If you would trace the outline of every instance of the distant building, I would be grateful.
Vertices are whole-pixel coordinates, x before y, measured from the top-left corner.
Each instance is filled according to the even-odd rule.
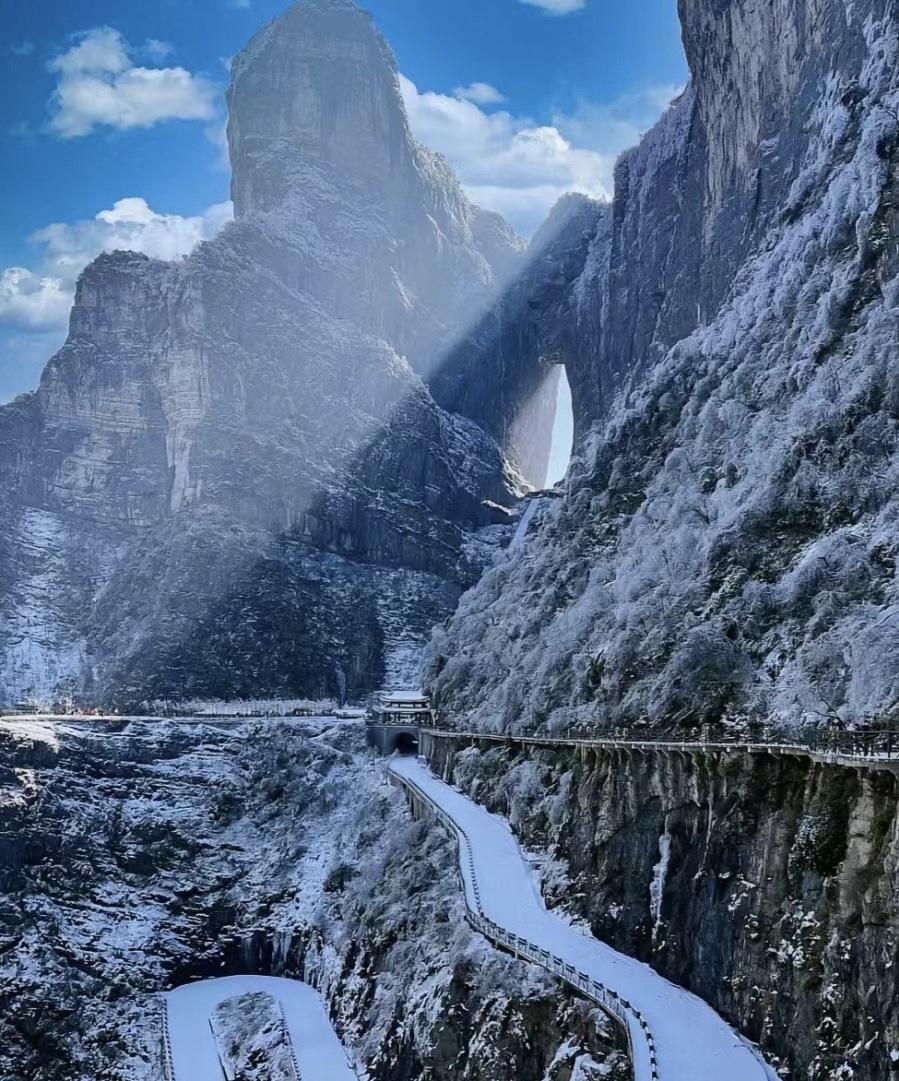
[[[403,691],[383,691],[370,709],[366,724],[369,744],[383,754],[412,754],[417,753],[419,729],[432,723],[433,717],[428,697],[420,691]]]
[[[374,723],[384,725],[412,725],[419,726],[431,724],[433,717],[428,696],[418,690],[401,690],[399,691],[385,691],[380,694],[371,710],[371,719]]]

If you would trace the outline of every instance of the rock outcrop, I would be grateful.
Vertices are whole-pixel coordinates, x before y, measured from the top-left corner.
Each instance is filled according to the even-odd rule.
[[[565,352],[581,436],[564,498],[540,515],[521,554],[489,571],[430,649],[429,680],[443,707],[465,724],[505,730],[642,723],[680,727],[722,722],[743,731],[750,724],[886,723],[899,707],[899,588],[896,535],[899,446],[896,204],[899,169],[899,28],[895,8],[878,0],[753,3],[749,0],[685,0],[680,5],[691,83],[654,129],[617,163],[614,203],[597,221],[581,273],[568,289]]]
[[[148,698],[282,693],[354,695],[378,686],[395,653],[447,615],[481,569],[470,534],[494,521],[492,507],[509,506],[529,480],[540,485],[547,465],[551,423],[514,429],[521,399],[530,395],[536,356],[504,357],[502,393],[493,393],[491,368],[467,397],[439,393],[454,377],[453,352],[524,264],[522,243],[499,217],[469,204],[446,162],[414,142],[407,125],[393,56],[368,16],[347,0],[299,0],[235,58],[228,97],[235,222],[176,265],[121,252],[104,255],[85,271],[78,285],[67,343],[48,364],[37,392],[0,409],[0,701],[62,694],[132,706]]]
[[[545,475],[545,433],[552,430],[555,415],[559,374],[564,364],[570,379],[578,441],[585,436],[597,411],[598,392],[591,369],[583,363],[583,350],[589,345],[590,335],[583,325],[573,289],[587,271],[595,249],[607,235],[610,207],[574,192],[560,200],[529,245],[526,264],[480,320],[472,333],[463,337],[431,383],[434,394],[447,408],[465,411],[489,431],[503,431],[505,441],[516,448],[517,459],[530,477]],[[537,362],[522,366],[518,358],[528,357]]]

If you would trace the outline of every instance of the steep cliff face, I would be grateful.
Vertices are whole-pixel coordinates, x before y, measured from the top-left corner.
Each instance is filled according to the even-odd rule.
[[[764,1049],[782,1076],[821,1081],[883,1081],[892,1076],[899,1042],[899,994],[894,973],[899,940],[895,895],[897,868],[897,778],[893,772],[818,765],[799,758],[752,755],[624,753],[589,749],[581,752],[439,740],[433,750],[431,766],[494,810],[506,815],[525,847],[544,856],[543,885],[548,901],[587,921],[596,935],[622,951],[647,961],[671,980],[698,993]]]
[[[893,4],[823,0],[817,3],[698,0],[680,5],[692,83],[656,127],[618,165],[614,204],[597,224],[582,273],[571,287],[567,356],[583,433],[564,499],[543,514],[521,554],[489,572],[431,647],[430,681],[443,705],[490,729],[632,722],[689,726],[720,721],[742,727],[756,718],[786,724],[886,719],[899,703],[895,658],[899,653],[899,585],[896,578],[897,376],[897,169],[899,165],[899,29]]]
[[[345,1045],[362,1071],[378,1081],[427,1077],[439,1081],[625,1081],[627,1063],[607,1020],[527,965],[490,949],[466,924],[453,842],[441,829],[412,821],[399,792],[384,784],[381,769],[367,754],[362,730],[286,723],[230,728],[122,722],[119,730],[0,724],[0,1075],[20,1081],[159,1081],[163,1076],[158,992],[193,980],[237,973],[303,978],[320,988]]]
[[[517,446],[508,418],[527,391],[534,356],[505,365],[506,404],[485,418],[475,404],[491,392],[489,371],[470,401],[443,402],[432,391],[455,343],[463,339],[522,264],[523,245],[502,220],[469,204],[446,163],[415,143],[408,129],[392,55],[366,14],[346,0],[302,0],[258,34],[234,63],[229,98],[235,223],[177,265],[122,252],[102,256],[81,276],[67,343],[45,370],[37,393],[0,410],[0,513],[3,561],[0,631],[0,700],[69,690],[124,705],[163,695],[358,692],[377,686],[401,633],[413,641],[452,609],[461,589],[477,578],[467,536],[492,521],[483,501],[508,506],[525,482],[519,463],[540,483],[549,450],[550,424]]]

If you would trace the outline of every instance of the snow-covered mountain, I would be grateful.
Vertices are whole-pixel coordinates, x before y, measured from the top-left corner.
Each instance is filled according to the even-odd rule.
[[[367,18],[345,0],[304,0],[259,35],[235,64],[230,101],[236,223],[177,266],[122,253],[102,257],[81,279],[69,340],[33,394],[0,411],[0,691],[66,687],[127,703],[148,695],[319,694],[366,689],[448,610],[488,559],[476,533],[544,468],[555,364],[566,365],[576,410],[577,452],[562,499],[533,498],[513,542],[431,639],[427,676],[446,718],[460,727],[512,730],[639,722],[683,728],[893,720],[899,693],[899,335],[899,16],[892,0],[680,0],[691,83],[652,132],[619,162],[613,204],[566,198],[526,255],[508,229],[466,202],[444,164],[413,143],[404,120],[392,59]],[[304,978],[322,990],[341,1038],[375,1081],[614,1081],[629,1074],[603,1015],[468,929],[450,836],[412,820],[355,726],[311,721],[238,726],[123,720],[118,723],[0,723],[0,1074],[21,1081],[154,1081],[163,1075],[157,991],[205,977],[245,972]],[[743,1034],[760,1041],[785,1078],[882,1081],[896,1064],[897,782],[890,770],[776,754],[522,746],[451,734],[431,743],[431,767],[511,823],[559,912],[705,998]]]
[[[182,694],[355,694],[378,685],[394,651],[447,615],[480,570],[467,535],[494,520],[484,502],[508,506],[527,479],[540,484],[548,458],[553,401],[542,403],[549,422],[515,430],[514,419],[529,391],[534,357],[505,358],[461,391],[453,353],[524,263],[523,244],[500,218],[469,203],[445,161],[415,143],[409,131],[392,54],[367,15],[348,0],[299,0],[234,59],[228,100],[235,222],[180,263],[165,263],[122,251],[102,256],[83,273],[66,344],[47,366],[37,391],[0,410],[0,702],[66,691],[119,704]]]
[[[430,680],[447,712],[489,729],[560,728],[572,723],[698,726],[709,722],[794,724],[884,722],[899,707],[899,583],[896,564],[899,499],[899,251],[896,244],[899,155],[899,26],[895,5],[875,0],[771,0],[681,0],[680,11],[692,81],[659,123],[617,165],[615,198],[586,241],[584,270],[569,286],[557,348],[570,372],[581,438],[564,500],[542,506],[521,552],[492,569],[463,601],[449,629],[438,631],[430,651]]]

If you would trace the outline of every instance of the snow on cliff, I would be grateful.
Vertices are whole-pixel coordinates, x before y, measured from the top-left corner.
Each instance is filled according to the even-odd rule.
[[[899,462],[899,251],[895,242],[899,123],[899,29],[876,3],[855,4],[852,16],[835,0],[802,25],[794,4],[779,0],[770,10],[733,14],[744,5],[697,4],[684,30],[695,83],[656,130],[620,164],[612,231],[576,289],[583,350],[613,389],[570,471],[566,501],[549,509],[517,559],[497,565],[464,599],[449,629],[437,631],[429,653],[430,681],[442,707],[488,729],[642,722],[680,725],[772,719],[784,725],[885,720],[899,704],[899,584],[896,574]],[[727,126],[719,110],[748,110],[750,103],[713,92],[745,77],[737,33],[757,64],[773,67],[752,89],[765,97],[751,133],[744,117]],[[650,274],[661,274],[659,300],[647,295],[624,321],[640,274],[645,291]],[[766,58],[759,51],[779,20],[790,31]],[[795,70],[780,66],[798,36],[807,51]],[[613,365],[626,347],[633,353],[623,372]],[[658,245],[666,222],[669,247],[660,263]],[[691,38],[696,22],[707,28],[705,39]],[[675,197],[661,187],[678,177]]]

